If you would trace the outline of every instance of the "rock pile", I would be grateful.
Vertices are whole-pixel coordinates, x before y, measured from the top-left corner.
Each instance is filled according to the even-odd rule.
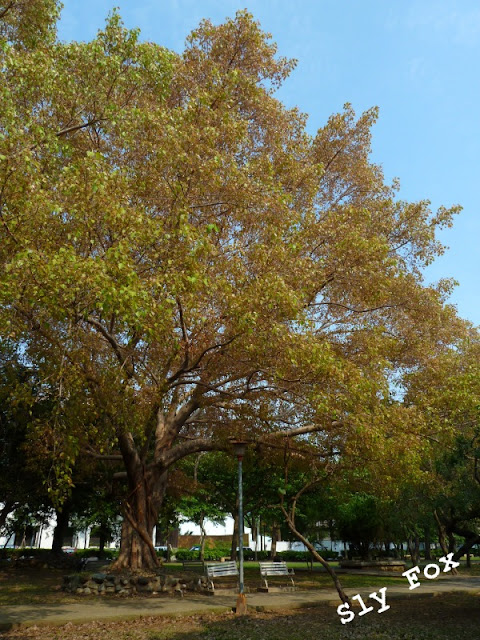
[[[183,596],[185,590],[197,591],[204,588],[203,578],[163,574],[151,576],[132,576],[98,572],[91,575],[77,574],[64,576],[62,589],[67,592],[84,595],[114,595],[126,597],[138,594],[147,595],[170,594]]]

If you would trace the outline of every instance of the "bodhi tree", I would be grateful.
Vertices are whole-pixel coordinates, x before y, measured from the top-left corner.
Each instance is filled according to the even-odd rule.
[[[12,1],[2,11],[0,130],[0,326],[38,368],[57,407],[57,420],[32,428],[31,439],[50,443],[56,482],[68,486],[72,466],[81,454],[121,460],[127,483],[119,567],[148,568],[158,563],[150,537],[164,498],[170,469],[181,459],[198,452],[224,448],[231,435],[256,440],[316,433],[317,442],[333,451],[349,431],[380,435],[388,423],[367,418],[389,392],[389,382],[397,370],[428,358],[450,341],[456,317],[444,303],[449,284],[425,288],[421,269],[441,251],[434,230],[450,222],[455,209],[430,213],[428,202],[408,203],[397,199],[397,187],[386,185],[380,167],[370,162],[370,131],[378,113],[373,109],[356,118],[351,106],[333,116],[313,137],[306,134],[306,116],[281,104],[274,94],[295,64],[277,56],[275,47],[248,13],[242,12],[217,27],[205,20],[189,37],[183,54],[174,54],[157,45],[139,41],[137,31],[126,31],[115,13],[93,41],[85,43],[55,41],[54,27],[58,6],[53,0],[34,0],[29,5],[30,27],[25,29],[25,3]]]

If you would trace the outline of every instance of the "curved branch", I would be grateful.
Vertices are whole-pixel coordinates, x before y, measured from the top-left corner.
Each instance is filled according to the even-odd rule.
[[[225,443],[221,444],[212,440],[204,438],[198,438],[193,440],[189,440],[176,445],[162,456],[161,463],[163,467],[167,468],[176,462],[193,453],[227,450],[230,444]]]

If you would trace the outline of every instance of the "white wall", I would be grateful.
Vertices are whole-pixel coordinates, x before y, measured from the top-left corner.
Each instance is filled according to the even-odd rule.
[[[216,524],[209,521],[205,521],[205,528],[207,535],[233,535],[234,519],[228,516],[223,524]],[[295,550],[296,551],[305,551],[306,549],[302,543],[293,541],[279,541],[277,544],[277,551]],[[180,535],[201,535],[200,527],[191,522],[183,522],[180,526]],[[327,539],[321,541],[321,545],[327,549],[339,552],[343,552],[344,548],[343,542],[332,541]],[[256,542],[252,537],[250,528],[245,528],[245,533],[248,533],[249,539],[248,546],[255,550],[255,543],[259,551],[262,547],[259,536]],[[264,550],[271,550],[271,537],[265,536],[263,546]]]

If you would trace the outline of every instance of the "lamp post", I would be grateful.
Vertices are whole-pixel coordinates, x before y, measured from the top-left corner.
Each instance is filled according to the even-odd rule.
[[[237,604],[236,613],[239,615],[246,613],[246,598],[244,592],[244,564],[243,541],[244,524],[243,511],[243,487],[242,464],[248,442],[240,440],[232,440],[231,442],[233,449],[238,461],[238,498],[239,502],[238,513],[239,552],[239,595],[237,599]]]

